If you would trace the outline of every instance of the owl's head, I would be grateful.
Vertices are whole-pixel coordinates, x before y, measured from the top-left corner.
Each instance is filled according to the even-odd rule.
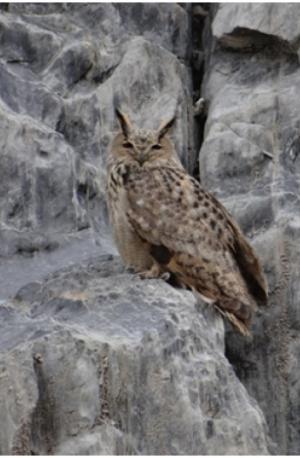
[[[175,122],[175,116],[167,120],[162,122],[157,130],[152,130],[140,129],[133,126],[128,116],[118,108],[116,108],[116,112],[121,128],[121,132],[116,137],[113,143],[112,152],[114,156],[125,158],[130,162],[134,161],[142,166],[151,163],[157,163],[168,160],[176,154],[172,143],[167,134]]]

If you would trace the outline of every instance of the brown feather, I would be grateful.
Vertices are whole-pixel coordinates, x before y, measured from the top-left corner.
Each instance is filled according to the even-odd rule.
[[[235,240],[234,246],[232,251],[238,264],[240,270],[247,284],[249,290],[252,295],[257,301],[261,305],[267,305],[268,295],[267,284],[260,264],[252,248],[241,234],[237,233]]]
[[[240,229],[222,204],[213,196],[211,196],[216,205],[225,210],[228,223],[234,235],[234,242],[231,251],[237,262],[240,270],[246,282],[251,294],[260,305],[266,305],[268,298],[268,286],[260,263],[252,247],[245,238]]]
[[[208,302],[213,303],[217,310],[229,319],[240,332],[247,334],[256,305],[266,304],[267,292],[267,285],[258,259],[237,225],[222,204],[212,195],[203,189],[201,185],[183,169],[171,142],[166,134],[174,120],[161,124],[159,131],[147,131],[133,127],[127,115],[118,110],[117,112],[122,130],[113,140],[108,161],[108,199],[110,215],[118,248],[125,263],[139,272],[144,269],[143,277],[156,276],[170,272],[182,286],[190,288]]]
[[[217,308],[222,311],[239,330],[245,334],[245,330],[250,325],[251,317],[256,308],[256,300],[266,298],[264,278],[259,262],[252,249],[224,207],[212,196],[202,189],[200,185],[183,171],[178,171],[171,168],[153,168],[132,171],[131,181],[135,183],[138,175],[140,180],[147,181],[147,188],[152,192],[135,191],[130,186],[130,179],[127,187],[129,200],[128,217],[137,232],[146,240],[151,243],[152,248],[150,252],[156,261],[169,271],[176,275],[182,284],[196,290],[203,296],[214,302]],[[218,217],[222,224],[217,223]]]

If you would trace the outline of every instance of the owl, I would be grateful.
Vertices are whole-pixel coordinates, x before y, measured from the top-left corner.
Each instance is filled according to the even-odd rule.
[[[109,213],[117,248],[126,266],[131,268],[143,278],[167,278],[171,275],[178,285],[192,290],[206,302],[213,306],[232,323],[234,327],[244,335],[249,335],[251,319],[258,305],[265,305],[267,301],[267,284],[259,260],[238,226],[226,209],[213,195],[204,189],[198,181],[188,174],[180,162],[168,133],[175,121],[175,117],[162,122],[157,130],[147,130],[136,128],[125,113],[117,107],[116,112],[121,128],[112,141],[107,164],[107,189]]]

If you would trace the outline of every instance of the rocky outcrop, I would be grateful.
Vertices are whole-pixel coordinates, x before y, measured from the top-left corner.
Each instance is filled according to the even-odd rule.
[[[220,4],[212,24],[212,32],[214,37],[219,40],[222,46],[230,49],[234,49],[246,52],[260,51],[263,50],[269,52],[271,49],[277,53],[285,48],[286,52],[293,52],[297,53],[299,45],[299,25],[297,19],[299,11],[298,6],[292,3],[283,4],[269,3],[267,6],[262,3],[247,3],[243,4],[231,5]],[[273,49],[273,45],[277,45],[277,49]]]
[[[162,281],[143,281],[131,274],[126,274],[118,261],[106,256],[94,259],[52,274],[43,282],[36,282],[23,287],[12,301],[1,307],[0,342],[1,351],[0,364],[1,383],[0,398],[0,454],[7,454],[267,454],[268,450],[265,420],[257,404],[248,395],[224,355],[224,331],[222,318],[209,308],[196,303],[192,293],[175,289]]]
[[[105,198],[105,176],[107,147],[117,127],[112,98],[118,96],[124,108],[139,126],[156,128],[162,119],[177,112],[177,124],[174,130],[174,140],[187,167],[192,170],[196,156],[193,145],[192,84],[190,67],[188,66],[190,41],[189,15],[186,10],[175,4],[154,5],[148,4],[96,4],[90,5],[56,4],[5,4],[1,13],[0,101],[1,175],[0,196],[0,256],[6,260],[0,263],[0,280],[1,296],[5,297],[23,284],[58,268],[70,258],[80,261],[83,257],[94,253],[96,241],[100,253],[114,252],[108,231]],[[19,268],[25,254],[28,260],[26,269]]]
[[[251,342],[245,341],[229,332],[227,340],[227,354],[238,375],[249,391],[258,401],[266,416],[272,436],[281,454],[299,454],[299,387],[297,381],[298,367],[295,363],[299,340],[298,332],[299,326],[299,277],[300,251],[299,246],[300,226],[299,197],[300,173],[299,139],[300,117],[297,103],[300,96],[298,82],[300,75],[297,38],[300,32],[296,19],[300,11],[298,4],[224,4],[219,6],[210,19],[205,36],[206,67],[202,89],[209,106],[203,144],[200,153],[200,169],[201,179],[205,186],[214,192],[233,213],[260,254],[268,278],[270,294],[269,306],[258,315],[254,328],[254,336]]]
[[[298,361],[299,295],[299,116],[298,103],[299,55],[298,4],[216,4],[212,5],[146,4],[0,4],[1,49],[0,64],[0,367],[0,454],[31,454],[298,454],[300,446]],[[244,340],[227,329],[225,355],[222,319],[211,310],[196,303],[191,293],[178,290],[163,282],[142,281],[124,271],[118,260],[110,256],[116,253],[108,225],[105,198],[105,167],[108,144],[117,128],[112,102],[116,94],[135,124],[153,128],[177,110],[177,122],[172,135],[183,164],[231,210],[260,254],[270,287],[270,306],[260,311],[253,326],[253,339]],[[205,97],[204,113],[193,112],[192,97]],[[268,437],[265,416],[274,445]]]

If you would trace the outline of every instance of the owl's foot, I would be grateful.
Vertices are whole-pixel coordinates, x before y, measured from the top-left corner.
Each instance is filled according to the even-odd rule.
[[[160,276],[159,278],[164,280],[167,281],[170,279],[171,275],[171,273],[169,272],[163,272]]]
[[[154,265],[148,270],[141,272],[138,273],[141,279],[160,279],[167,280],[170,278],[170,274],[171,273],[163,271],[162,273],[160,266],[156,264],[152,264]]]
[[[135,267],[127,266],[126,266],[124,270],[126,274],[127,273],[132,274],[136,272],[137,271],[133,268]]]

